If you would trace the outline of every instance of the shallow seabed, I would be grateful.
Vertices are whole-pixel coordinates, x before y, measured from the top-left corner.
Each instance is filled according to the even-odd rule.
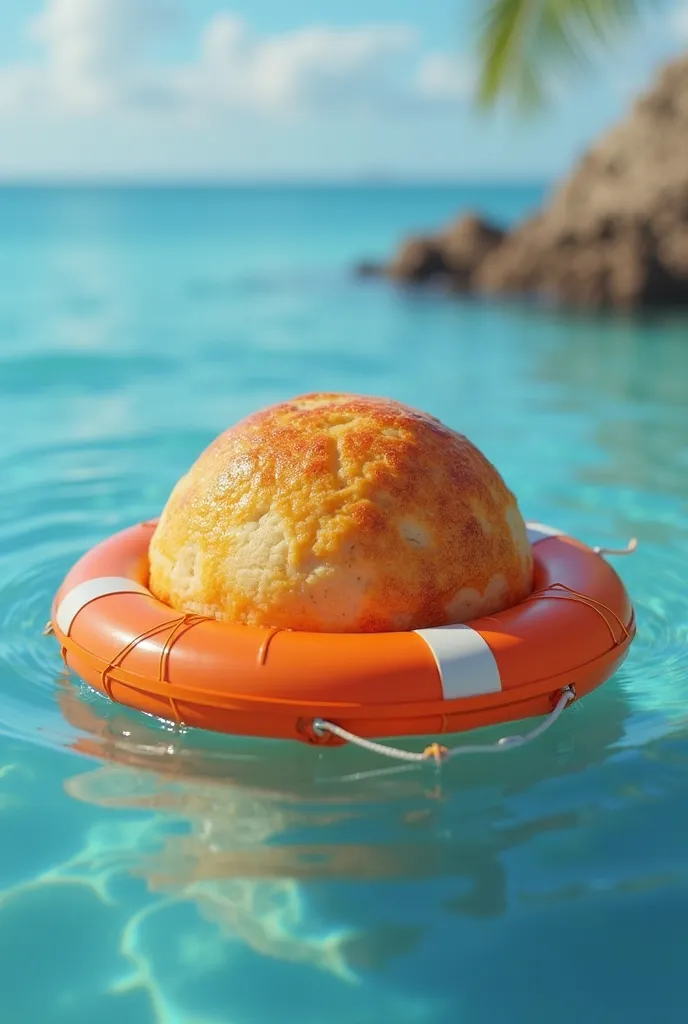
[[[402,292],[349,277],[348,264],[361,255],[382,254],[407,230],[435,226],[466,205],[512,219],[538,200],[537,190],[295,189],[0,191],[0,781],[0,1020],[5,1024],[271,1024],[275,1021],[424,1024],[685,1022],[688,996],[688,647],[688,321],[670,315],[644,320],[585,317]],[[54,591],[76,556],[114,530],[159,513],[173,483],[217,432],[261,404],[315,389],[346,389],[390,395],[424,408],[470,436],[501,469],[527,517],[553,523],[589,542],[619,546],[637,535],[638,553],[615,562],[637,607],[638,637],[624,666],[605,686],[573,708],[535,745],[496,756],[459,758],[438,776],[432,767],[390,772],[391,763],[349,748],[331,751],[186,733],[109,704],[63,673],[55,642],[41,635]]]

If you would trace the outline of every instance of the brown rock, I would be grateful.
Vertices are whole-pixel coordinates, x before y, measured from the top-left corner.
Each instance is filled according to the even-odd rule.
[[[658,244],[658,256],[661,263],[667,270],[678,277],[688,279],[688,223],[679,222],[672,225],[673,230],[667,231],[666,235],[660,238]]]
[[[388,275],[395,280],[413,283],[426,283],[434,279],[447,277],[449,273],[449,268],[444,255],[442,247],[437,240],[430,237],[415,237],[405,241],[388,268]]]
[[[469,286],[473,274],[487,255],[501,243],[505,235],[503,230],[473,214],[468,214],[453,223],[440,235],[438,240],[451,275],[453,286],[462,288]]]
[[[626,118],[587,151],[571,174],[558,186],[542,209],[507,234],[473,214],[464,216],[433,237],[414,237],[405,242],[385,272],[393,279],[421,285],[438,281],[455,290],[471,290],[488,294],[530,294],[569,306],[633,309],[656,306],[688,305],[688,54],[665,66],[648,92],[637,100]]]
[[[472,280],[477,290],[487,293],[536,293],[566,305],[627,308],[688,304],[688,55],[664,67],[652,89],[637,101],[627,118],[588,151],[570,176],[558,187],[538,217],[514,230],[501,245],[489,252]]]
[[[404,243],[388,268],[388,275],[394,279],[414,283],[441,282],[452,288],[465,289],[469,287],[473,273],[487,254],[502,241],[504,234],[502,230],[473,214],[467,214],[451,224],[437,236],[422,236],[409,239]]]

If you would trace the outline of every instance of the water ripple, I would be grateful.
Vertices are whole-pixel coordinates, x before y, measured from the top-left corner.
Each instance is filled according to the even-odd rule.
[[[174,368],[174,361],[157,355],[153,358],[135,354],[115,356],[101,354],[60,352],[48,354],[44,353],[3,359],[0,363],[0,394],[10,395],[25,394],[35,395],[37,391],[49,391],[53,394],[60,391],[79,392],[87,386],[90,391],[101,391],[116,390],[129,380],[149,376],[156,377]]]
[[[56,698],[56,681],[63,667],[55,642],[43,635],[55,591],[71,565],[87,548],[129,521],[146,504],[137,476],[102,468],[108,459],[94,444],[60,449],[59,458],[53,446],[35,447],[24,459],[14,454],[0,461],[0,468],[5,484],[5,500],[0,511],[0,726],[5,735],[59,748],[74,734],[65,721]]]

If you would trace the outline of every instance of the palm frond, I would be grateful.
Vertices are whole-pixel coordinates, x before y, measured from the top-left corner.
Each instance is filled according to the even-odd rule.
[[[528,108],[541,103],[546,93],[544,78],[553,60],[582,64],[588,55],[592,45],[608,42],[617,37],[630,18],[637,13],[641,5],[640,0],[490,0],[479,25],[480,73],[476,98],[481,107],[492,107],[503,94],[509,93],[517,102]]]

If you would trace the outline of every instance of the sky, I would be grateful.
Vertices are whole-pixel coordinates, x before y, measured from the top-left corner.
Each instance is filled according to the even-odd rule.
[[[688,0],[656,0],[648,12],[584,69],[554,69],[544,110],[526,119],[506,105],[489,114],[475,108],[477,18],[490,0],[124,0],[0,0],[0,179],[14,181],[51,180],[347,180],[351,179],[545,181],[562,174],[589,144],[622,115],[662,62],[688,48]]]

